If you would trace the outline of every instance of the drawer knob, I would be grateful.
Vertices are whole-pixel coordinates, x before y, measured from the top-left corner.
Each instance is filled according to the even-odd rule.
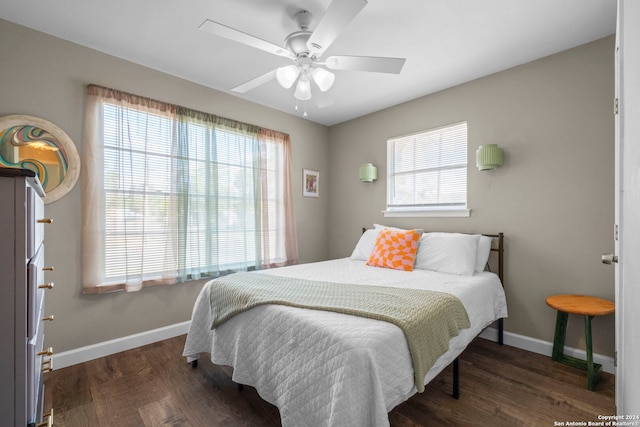
[[[37,355],[44,355],[49,356],[53,355],[53,348],[51,347],[48,348],[42,351],[37,353]]]
[[[41,270],[46,271],[53,271],[54,269],[54,267],[52,266],[48,266],[50,267],[43,267],[43,269]]]
[[[38,288],[43,289],[52,289],[54,287],[54,283],[53,282],[49,282],[38,286]]]
[[[48,316],[44,317],[40,320],[45,321],[54,321],[54,315],[50,315]]]
[[[37,223],[50,224],[54,221],[53,220],[52,218],[42,218],[44,219],[39,219],[38,218]]]
[[[37,424],[36,427],[53,427],[53,409],[50,409],[49,412],[43,415],[43,419],[47,418],[47,420]]]

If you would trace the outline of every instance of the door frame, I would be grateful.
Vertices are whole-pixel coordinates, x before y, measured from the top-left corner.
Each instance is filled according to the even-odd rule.
[[[640,148],[640,67],[640,2],[636,0],[618,0],[618,11],[616,43],[616,89],[617,105],[615,146],[616,144],[616,213],[617,239],[615,243],[619,261],[616,267],[616,398],[617,411],[619,415],[640,415],[640,364],[636,363],[640,351],[640,240]]]

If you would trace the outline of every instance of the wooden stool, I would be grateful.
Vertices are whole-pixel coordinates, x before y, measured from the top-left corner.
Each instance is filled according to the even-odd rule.
[[[552,356],[553,360],[587,371],[588,389],[593,390],[601,376],[601,364],[593,364],[591,321],[594,316],[601,316],[611,314],[615,312],[615,306],[614,302],[599,298],[590,296],[578,295],[554,295],[548,297],[546,300],[547,305],[557,310],[557,316]],[[587,358],[586,361],[569,356],[563,355],[566,333],[568,314],[584,315],[585,329],[585,342]]]

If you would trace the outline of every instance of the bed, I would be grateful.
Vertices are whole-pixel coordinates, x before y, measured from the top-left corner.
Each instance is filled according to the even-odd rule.
[[[502,321],[508,314],[502,282],[503,235],[475,235],[455,233],[420,233],[410,271],[372,266],[370,261],[383,232],[399,230],[377,226],[364,232],[350,257],[328,261],[296,265],[244,274],[258,274],[270,281],[311,281],[310,285],[344,284],[366,292],[373,287],[398,288],[419,292],[445,293],[460,302],[468,316],[468,324],[453,333],[443,350],[428,367],[424,376],[417,374],[414,350],[405,331],[392,322],[341,312],[280,303],[260,303],[232,314],[212,328],[220,308],[212,308],[222,277],[206,283],[195,303],[183,354],[195,367],[201,353],[210,354],[212,363],[233,367],[232,378],[235,383],[254,386],[262,398],[278,407],[283,426],[389,426],[388,412],[421,390],[447,366],[454,363],[454,398],[458,392],[457,359],[471,341],[492,323],[499,321],[499,342],[502,343]],[[497,261],[497,275],[488,268]],[[491,252],[496,253],[496,261],[488,262]]]

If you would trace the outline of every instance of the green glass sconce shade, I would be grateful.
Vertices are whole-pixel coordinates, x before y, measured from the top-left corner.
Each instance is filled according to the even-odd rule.
[[[359,169],[359,177],[362,182],[372,182],[377,180],[377,168],[370,163],[366,163],[361,165]]]
[[[486,170],[490,170],[495,169],[503,165],[504,158],[503,151],[495,144],[488,144],[486,145],[481,145],[478,149],[476,153],[476,165],[480,171]]]

